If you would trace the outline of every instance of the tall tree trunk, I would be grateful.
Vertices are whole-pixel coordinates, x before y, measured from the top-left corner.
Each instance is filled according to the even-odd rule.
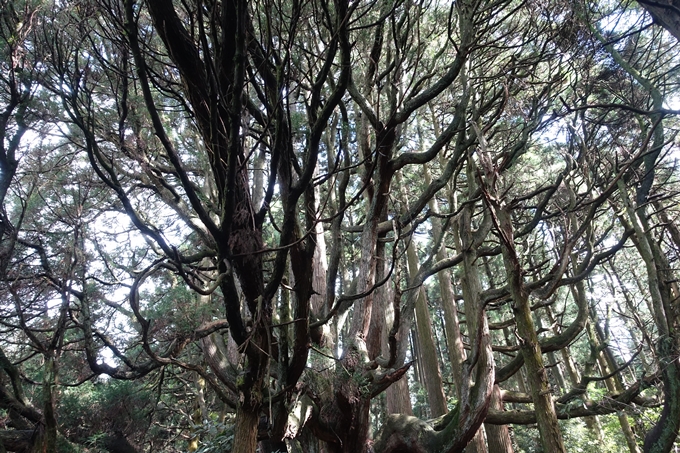
[[[559,388],[562,393],[568,390],[566,384],[563,373],[562,372],[561,365],[553,351],[547,353],[548,358],[550,362],[552,374],[555,382]],[[540,313],[536,312],[535,314],[536,326],[539,331],[543,330],[543,324],[541,318]]]
[[[44,430],[44,437],[40,440],[42,451],[47,452],[57,452],[57,426],[55,402],[56,395],[54,393],[57,383],[57,374],[58,376],[57,362],[52,350],[45,358],[43,385],[43,414],[45,423]]]
[[[482,287],[477,252],[478,246],[489,231],[489,222],[484,223],[474,232],[472,221],[474,210],[474,204],[468,204],[463,210],[457,226],[456,249],[463,255],[461,279],[461,288],[463,296],[467,334],[472,348],[478,340],[477,336],[480,326],[480,320],[475,318],[474,314],[479,312],[483,304],[481,300]],[[486,447],[484,427],[483,424],[465,449],[465,453],[481,453],[486,452]],[[476,189],[474,173],[474,164],[468,159],[467,171],[469,183],[468,192],[468,197],[472,199]]]
[[[242,404],[237,409],[232,453],[254,453],[257,448],[257,434],[259,419],[259,406],[253,406]]]
[[[680,335],[677,331],[678,321],[673,307],[670,282],[675,280],[666,257],[652,236],[652,231],[649,227],[645,204],[635,209],[628,195],[627,188],[619,180],[619,190],[626,208],[627,216],[635,231],[637,240],[635,244],[647,270],[647,282],[653,309],[654,318],[660,337],[656,346],[660,369],[662,373],[664,398],[664,406],[660,417],[653,428],[646,435],[644,445],[644,453],[666,453],[672,448],[680,430],[680,366],[677,359],[680,348]]]
[[[407,376],[404,376],[387,388],[385,393],[386,403],[386,415],[393,414],[403,414],[411,416],[413,415]],[[390,286],[386,285],[379,290],[384,292],[383,298],[386,302],[384,306],[385,322],[386,329],[390,329],[394,321],[394,307],[392,302],[394,299],[394,292]],[[384,334],[380,336],[383,355],[387,357],[388,351],[388,336]],[[407,338],[402,341],[407,341]]]
[[[513,453],[512,441],[510,435],[508,425],[499,425],[485,424],[485,428],[487,436],[488,449],[489,453]],[[494,389],[492,395],[490,408],[497,410],[504,410],[500,388],[498,385],[494,385]]]
[[[588,335],[591,346],[592,353],[595,354],[597,362],[599,365],[602,375],[609,375],[612,371],[602,354],[602,349],[605,348],[596,332],[595,324],[597,323],[597,317],[593,316],[589,322],[587,328]],[[626,441],[628,448],[631,453],[640,453],[640,450],[636,443],[635,436],[629,423],[627,416],[624,411],[618,411],[617,415],[622,433]],[[610,377],[605,380],[605,384],[609,392],[614,394],[623,390],[622,386],[617,384],[614,378]],[[594,314],[594,309],[590,312]]]
[[[575,365],[568,347],[561,349],[560,353],[568,375],[570,384],[573,389],[579,386],[581,378],[578,370]],[[583,418],[587,428],[591,433],[593,437],[599,441],[603,441],[603,434],[601,425],[597,416],[588,416]],[[547,305],[546,310],[546,314],[551,325],[553,333],[557,335],[559,332],[551,307]],[[574,298],[581,297],[585,298],[585,294],[583,282],[576,282],[576,289],[572,288],[572,294]],[[588,399],[588,394],[586,391],[581,398],[584,400]],[[583,304],[587,304],[584,300]]]
[[[510,428],[506,425],[494,425],[485,423],[484,426],[487,436],[488,451],[492,453],[513,453],[512,440],[510,434]],[[490,406],[490,407],[497,410],[505,410],[501,395],[501,391],[499,386],[495,383]],[[484,258],[484,270],[491,289],[496,287],[494,280],[494,273],[492,272],[489,258]],[[507,327],[502,329],[507,346],[514,344],[514,336],[511,336]]]
[[[413,412],[411,404],[410,395],[407,377],[405,376],[400,379],[389,387],[386,391],[386,415],[393,414],[402,414],[412,416]]]
[[[199,448],[200,437],[195,428],[202,425],[205,415],[205,389],[206,385],[205,381],[202,377],[197,375],[196,378],[195,385],[196,397],[193,404],[193,409],[190,417],[191,427],[190,431],[192,436],[189,441],[189,444],[187,449],[190,453],[195,451]]]
[[[448,356],[450,363],[455,386],[456,395],[459,399],[462,386],[462,364],[466,357],[462,339],[458,315],[458,310],[450,274],[448,270],[443,270],[437,273],[437,278],[440,290],[441,301],[444,317],[446,342],[448,347]],[[439,240],[441,243],[436,255],[437,260],[444,260],[447,256],[445,239],[441,236],[444,234],[440,219],[436,216],[431,219],[433,236],[434,240]],[[439,214],[439,207],[435,196],[429,201],[429,207],[433,213]],[[425,179],[427,185],[431,184],[431,175],[426,165],[423,168]],[[454,228],[454,236],[457,235]]]
[[[415,307],[416,333],[418,340],[418,363],[423,376],[423,382],[427,395],[430,416],[434,418],[446,414],[447,410],[446,398],[444,393],[440,367],[437,355],[437,350],[425,289],[421,286],[418,290]],[[420,266],[414,242],[414,234],[408,241],[406,253],[409,281],[418,274]],[[401,194],[404,207],[406,207],[408,199],[401,175],[397,174],[397,182],[402,188]]]
[[[437,417],[443,415],[447,412],[446,400],[443,389],[443,385],[437,355],[436,346],[434,342],[434,336],[425,293],[424,289],[420,287],[416,302],[416,331],[418,338],[419,352],[418,356],[420,366],[423,371],[424,381],[431,417]],[[418,260],[412,240],[407,247],[407,255],[409,275],[413,276],[418,273]]]
[[[507,278],[508,286],[512,300],[518,338],[520,342],[520,350],[524,358],[528,381],[536,415],[538,427],[544,450],[553,453],[566,453],[555,410],[551,395],[551,391],[543,361],[541,349],[532,316],[529,295],[524,284],[522,275],[523,271],[514,244],[514,237],[510,214],[502,207],[489,200],[489,204],[493,207],[498,220],[498,228],[501,239],[501,245]]]
[[[615,362],[608,344],[605,343],[604,335],[599,324],[598,316],[595,309],[591,307],[591,321],[589,322],[588,331],[589,339],[598,353],[597,358],[599,364],[603,375],[610,375],[618,368]],[[622,411],[618,411],[617,415],[621,429],[630,453],[640,453],[641,451],[636,442],[635,435],[629,422],[627,414]],[[625,390],[619,374],[617,374],[605,380],[605,384],[608,390],[612,394],[620,393]]]

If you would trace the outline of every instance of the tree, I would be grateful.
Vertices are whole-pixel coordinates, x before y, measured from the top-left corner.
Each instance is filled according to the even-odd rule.
[[[0,160],[2,323],[8,335],[0,344],[2,407],[12,425],[0,437],[8,451],[55,451],[89,443],[112,452],[138,450],[391,452],[402,451],[459,452],[474,438],[476,452],[486,449],[480,426],[536,424],[545,451],[569,451],[559,419],[618,413],[625,431],[626,410],[663,405],[661,416],[645,442],[645,452],[671,451],[677,433],[675,277],[672,270],[680,238],[674,226],[675,169],[667,153],[675,147],[676,111],[667,107],[677,92],[677,54],[670,39],[640,11],[624,5],[471,0],[448,5],[400,0],[384,2],[88,0],[74,4],[51,2],[3,6],[2,37],[9,75],[4,80],[3,148]],[[86,398],[110,418],[111,393],[138,391],[116,423],[71,429]],[[435,420],[418,420],[405,402],[414,361],[424,379]],[[615,353],[607,332],[624,331],[624,318],[644,326],[646,363],[631,342]],[[556,353],[580,362],[580,374],[572,369],[572,389],[557,377]],[[609,327],[608,297],[635,294]],[[508,430],[491,428],[489,449],[511,448]],[[385,406],[404,412],[388,414],[380,408],[380,394],[397,383]],[[633,264],[638,272],[613,271],[614,260]],[[43,141],[21,139],[29,128]],[[629,425],[626,438],[634,451],[635,435]],[[431,314],[442,307],[444,327]]]
[[[653,18],[654,21],[669,31],[676,39],[680,39],[680,11],[678,3],[676,1],[670,0],[659,2],[643,1],[645,0],[639,2],[641,6],[647,10]]]

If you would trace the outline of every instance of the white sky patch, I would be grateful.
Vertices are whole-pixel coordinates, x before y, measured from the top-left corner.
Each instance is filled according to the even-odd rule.
[[[590,298],[595,300],[595,308],[598,314],[599,324],[603,327],[604,320],[608,320],[609,336],[609,342],[613,340],[620,355],[622,360],[629,362],[636,350],[631,349],[634,345],[628,328],[620,316],[613,316],[607,312],[616,309],[617,306],[614,298],[622,296],[611,293],[610,286],[607,282],[605,276],[600,274],[592,274],[590,284],[588,290],[590,294]]]
[[[664,100],[663,106],[668,109],[680,111],[680,94],[674,92],[671,96],[667,96]]]
[[[566,144],[568,141],[568,136],[566,122],[566,118],[551,122],[547,127],[541,129],[540,133],[534,134],[534,138],[543,144]]]

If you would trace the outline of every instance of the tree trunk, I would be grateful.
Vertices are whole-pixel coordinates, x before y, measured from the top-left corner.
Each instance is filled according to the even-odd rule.
[[[609,346],[603,343],[605,339],[600,327],[597,312],[591,308],[591,319],[588,330],[589,338],[596,351],[599,351],[597,358],[603,375],[608,375],[614,372],[618,368],[613,360]],[[627,413],[618,410],[617,415],[622,433],[626,441],[630,453],[640,453],[640,449],[637,445],[634,433],[628,420]],[[608,390],[611,394],[615,394],[625,391],[624,387],[618,374],[605,380],[605,384]]]
[[[57,379],[57,366],[56,359],[53,355],[54,351],[45,356],[43,387],[43,404],[44,430],[40,430],[42,435],[38,434],[37,444],[40,449],[35,451],[53,452],[57,452],[57,423],[55,409],[55,390]]]
[[[386,415],[393,414],[403,414],[413,416],[413,412],[411,404],[409,388],[407,376],[406,375],[386,389],[385,393],[386,403]],[[394,307],[392,303],[394,296],[391,286],[386,285],[379,290],[384,291],[384,299],[387,303],[384,304],[385,324],[389,330],[394,322]],[[388,351],[388,339],[387,335],[381,335],[381,340],[383,355],[387,357]],[[402,341],[407,341],[407,338]]]
[[[566,452],[560,432],[554,407],[551,396],[552,394],[543,362],[540,347],[533,322],[527,294],[521,288],[512,288],[513,299],[515,306],[514,311],[517,322],[517,333],[520,338],[520,350],[524,358],[527,372],[528,381],[536,413],[538,427],[544,449],[548,452]],[[515,279],[518,283],[518,273],[510,271],[509,279]]]
[[[547,353],[548,358],[550,362],[551,368],[552,376],[555,382],[559,388],[562,393],[568,390],[566,384],[561,368],[561,366],[553,350]],[[535,315],[536,322],[536,326],[538,330],[542,330],[543,328],[542,322],[541,318],[540,313],[536,312]]]
[[[196,433],[196,427],[200,427],[202,424],[206,413],[205,392],[206,383],[202,377],[197,375],[196,378],[196,398],[193,404],[193,409],[190,415],[190,420],[191,426],[190,430],[191,436],[187,450],[190,452],[196,451],[199,447],[200,437],[198,433]]]
[[[462,364],[466,357],[462,339],[459,321],[457,304],[449,270],[441,270],[437,275],[440,290],[441,300],[441,305],[444,313],[444,317],[446,341],[448,348],[448,354],[457,397],[460,398],[460,393],[462,386]],[[440,240],[441,244],[436,254],[437,261],[447,258],[446,243],[442,235],[444,234],[440,219],[436,216],[431,219],[433,236],[434,240]],[[436,197],[433,197],[428,204],[433,213],[438,214],[439,208]],[[431,183],[431,176],[427,166],[423,167],[426,185]],[[455,240],[457,233],[454,227],[453,235]],[[457,207],[452,203],[454,211]],[[455,242],[459,243],[458,239]]]
[[[508,286],[512,299],[518,338],[520,342],[520,350],[524,359],[539,431],[544,450],[551,453],[566,453],[551,395],[552,393],[543,362],[542,354],[533,320],[529,299],[529,295],[523,282],[522,269],[514,244],[513,229],[509,213],[499,206],[493,207],[499,220],[498,226],[501,237],[502,250],[507,278]]]
[[[640,0],[638,3],[650,13],[654,19],[654,23],[660,25],[673,35],[680,42],[680,14],[678,11],[678,4],[677,0]]]
[[[448,354],[451,365],[451,370],[455,386],[456,397],[460,400],[463,385],[462,368],[463,361],[467,358],[463,344],[458,314],[458,309],[449,271],[443,270],[437,274],[441,297],[441,303],[444,314],[445,330],[448,349]],[[479,431],[466,447],[466,453],[482,453],[486,451],[484,436],[484,426]],[[437,240],[443,233],[440,218],[434,217],[432,221],[433,236]],[[447,258],[445,242],[442,238],[441,244],[436,256],[438,261]],[[430,209],[436,213],[440,212],[435,197],[430,202]],[[428,185],[431,179],[427,167],[424,167],[425,178]],[[456,229],[454,229],[454,240],[458,235]],[[460,243],[459,239],[454,242]]]
[[[560,353],[572,388],[576,388],[580,383],[580,375],[571,356],[569,347],[561,349]],[[603,434],[599,419],[595,416],[587,416],[582,419],[594,438],[601,442],[603,439]],[[552,330],[555,335],[559,334],[559,330],[556,324],[556,321],[550,306],[546,306],[546,313],[548,320],[553,327]],[[573,297],[581,297],[585,298],[585,293],[583,289],[583,282],[577,282],[576,287],[582,289],[572,290]],[[581,398],[586,401],[588,394],[586,391]]]
[[[234,433],[234,439],[232,453],[254,453],[257,448],[257,435],[259,419],[259,411],[257,407],[247,407],[243,404],[238,407],[236,415],[236,421]]]
[[[677,318],[673,307],[670,283],[675,280],[667,259],[652,236],[652,230],[649,226],[645,211],[645,205],[634,209],[623,182],[619,181],[619,190],[626,208],[628,219],[632,224],[638,239],[635,244],[647,270],[647,282],[653,309],[654,318],[660,337],[656,346],[659,363],[659,368],[662,372],[664,403],[662,412],[654,427],[645,435],[644,453],[666,453],[672,448],[680,430],[680,367],[677,360],[680,341],[677,331]],[[657,144],[656,135],[653,143]]]
[[[513,453],[512,441],[510,435],[508,425],[499,425],[485,424],[485,428],[487,436],[488,449],[489,453]],[[497,410],[504,410],[500,388],[498,385],[494,385],[494,389],[492,395],[490,407]]]
[[[482,239],[488,232],[488,222],[480,226],[477,231],[473,231],[472,217],[474,212],[474,205],[468,204],[463,210],[457,228],[458,232],[454,236],[457,250],[463,254],[463,268],[460,280],[464,303],[465,317],[467,332],[470,344],[473,349],[477,346],[480,324],[486,322],[475,317],[483,305],[480,296],[483,290],[481,282],[480,271],[478,263],[477,249]],[[466,447],[466,453],[486,453],[485,431],[482,425]],[[474,176],[474,165],[469,159],[467,167],[468,179],[469,179],[468,196],[473,199],[476,188]]]
[[[628,417],[624,412],[618,412],[617,416],[619,420],[620,426],[630,453],[642,453],[639,447],[637,444],[633,430],[629,422]]]
[[[428,402],[432,418],[444,415],[447,411],[447,407],[440,370],[428,306],[424,289],[420,287],[416,302],[416,331],[418,338],[419,351],[418,358],[424,377],[424,383],[427,393]],[[413,242],[410,242],[407,248],[407,254],[409,275],[413,276],[418,273],[418,260]]]
[[[393,414],[403,414],[412,416],[413,412],[411,404],[408,382],[406,376],[389,386],[386,392],[386,415]]]

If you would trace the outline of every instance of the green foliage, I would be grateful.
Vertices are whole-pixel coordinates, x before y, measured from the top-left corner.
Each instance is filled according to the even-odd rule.
[[[409,388],[413,412],[418,418],[425,419],[430,417],[429,405],[427,397],[427,393],[425,387],[416,380],[414,379],[409,382]]]
[[[57,445],[58,453],[92,453],[82,446],[75,444],[60,436],[57,439]]]
[[[192,426],[192,434],[200,437],[200,445],[196,453],[221,453],[231,451],[234,438],[234,429],[233,420],[230,420],[221,422],[213,417],[211,420],[206,421],[202,424]]]
[[[601,439],[588,427],[583,419],[561,420],[559,424],[561,429],[566,449],[570,453],[625,453],[629,451],[625,440],[622,435],[618,418],[613,414],[598,417],[602,430],[603,438]],[[516,453],[550,453],[543,450],[538,430],[535,426],[517,425],[512,428]]]
[[[58,409],[62,432],[66,437],[75,442],[96,446],[101,445],[101,441],[109,434],[119,430],[133,436],[144,432],[148,426],[148,412],[155,406],[154,396],[142,382],[108,380],[104,382],[97,382],[89,381],[77,387],[64,389],[60,397]]]

